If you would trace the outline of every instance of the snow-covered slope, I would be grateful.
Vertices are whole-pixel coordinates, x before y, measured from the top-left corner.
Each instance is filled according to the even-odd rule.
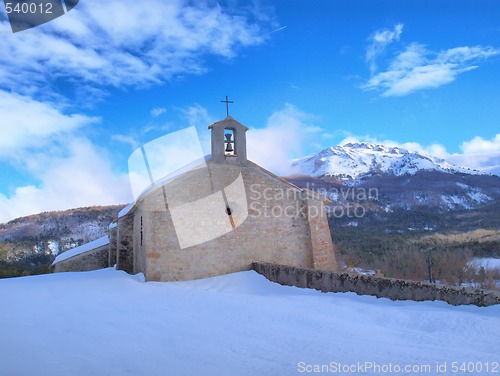
[[[349,143],[342,146],[334,146],[326,149],[316,154],[292,161],[292,166],[295,172],[316,177],[327,176],[333,176],[343,178],[355,178],[374,173],[379,172],[397,176],[408,174],[412,175],[421,170],[434,170],[439,172],[481,174],[479,171],[453,165],[440,158],[401,148],[381,145],[361,143]]]
[[[416,366],[430,369],[393,372],[408,375],[452,375],[452,362],[482,365],[483,371],[468,374],[488,374],[484,369],[500,359],[500,306],[478,308],[471,306],[454,307],[442,302],[397,302],[349,293],[326,293],[274,284],[252,271],[232,274],[198,281],[167,283],[143,282],[143,278],[110,269],[90,272],[66,273],[0,280],[0,374],[10,376],[117,375],[180,376],[269,375],[278,376],[321,373],[313,372],[314,366],[353,365],[355,371],[345,372],[328,371],[320,374],[387,374],[391,372],[356,368],[359,362],[363,367]],[[446,364],[448,372],[437,372],[436,365]]]

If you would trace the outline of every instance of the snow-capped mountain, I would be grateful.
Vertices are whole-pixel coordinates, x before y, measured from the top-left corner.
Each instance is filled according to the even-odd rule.
[[[349,143],[342,146],[334,146],[323,150],[316,154],[292,161],[293,172],[316,177],[324,177],[329,176],[347,179],[351,179],[378,173],[384,173],[395,176],[412,175],[422,170],[452,173],[483,174],[482,172],[468,168],[453,165],[440,158],[401,148],[375,144],[359,143]]]
[[[440,158],[401,148],[368,143],[350,143],[343,146],[336,146],[325,149],[316,154],[292,161],[293,174],[286,178],[297,186],[310,189],[320,189],[322,194],[328,197],[334,205],[361,205],[368,210],[388,213],[400,209],[407,210],[420,209],[441,212],[475,209],[485,205],[494,205],[500,198],[500,177],[473,169],[457,166]],[[356,193],[374,190],[377,194],[375,200],[371,197],[366,199]]]

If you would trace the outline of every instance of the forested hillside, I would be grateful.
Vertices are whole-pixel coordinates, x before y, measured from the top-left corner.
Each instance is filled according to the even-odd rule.
[[[57,254],[98,238],[107,234],[108,227],[123,205],[116,206],[101,206],[81,208],[62,211],[47,212],[16,219],[4,224],[0,224],[0,278],[23,275],[44,273],[49,271],[49,266]]]

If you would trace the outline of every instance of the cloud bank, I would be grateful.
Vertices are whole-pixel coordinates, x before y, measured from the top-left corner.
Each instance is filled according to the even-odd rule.
[[[30,97],[4,91],[0,89],[0,116],[1,122],[0,129],[2,133],[2,137],[0,137],[0,159],[11,156],[17,156],[21,154],[31,147],[40,148],[51,142],[52,138],[65,134],[70,134],[76,130],[99,122],[100,118],[92,117],[81,114],[65,114],[62,109],[57,107],[56,103],[37,101]]]
[[[21,92],[35,89],[37,85],[61,78],[74,80],[80,83],[97,86],[136,87],[157,84],[183,74],[200,74],[206,71],[203,60],[208,54],[227,59],[236,56],[238,48],[261,44],[267,36],[261,24],[250,20],[251,16],[233,15],[217,4],[204,1],[190,2],[182,0],[150,0],[146,3],[132,0],[108,1],[88,0],[80,2],[76,8],[62,17],[41,26],[20,33],[12,34],[7,19],[0,20],[0,33],[5,35],[0,46],[0,87],[9,87]]]
[[[130,190],[127,175],[118,173],[113,169],[111,162],[112,159],[106,150],[98,147],[85,138],[74,137],[69,140],[54,143],[48,153],[42,150],[32,153],[25,162],[24,169],[39,182],[35,185],[27,185],[18,187],[8,196],[0,194],[0,223],[18,217],[40,212],[58,210],[84,206],[101,205],[107,205],[115,203],[126,203],[130,201],[132,196]]]
[[[247,139],[248,158],[265,168],[279,175],[286,175],[292,173],[290,162],[292,159],[304,156],[305,150],[312,145],[320,147],[317,141],[325,131],[323,129],[313,124],[314,116],[303,111],[291,104],[285,104],[285,107],[273,113],[268,119],[265,127],[261,128],[253,128],[248,132]]]
[[[500,152],[500,134],[495,134],[497,135],[490,140],[483,139],[482,137],[474,137],[472,140],[462,143],[461,148],[465,153],[472,154],[478,154],[490,152]]]
[[[31,177],[37,183],[15,187],[0,196],[0,222],[37,212],[100,204],[124,203],[132,199],[127,176],[114,165],[113,157],[100,145],[107,141],[92,140],[90,134],[95,134],[92,128],[107,121],[71,110],[71,100],[59,91],[57,83],[61,82],[77,93],[85,93],[84,101],[101,100],[109,88],[141,88],[159,84],[191,74],[204,74],[207,70],[204,59],[211,57],[227,60],[235,57],[241,48],[262,44],[266,40],[273,17],[265,19],[250,6],[236,14],[212,1],[160,0],[149,0],[145,3],[131,0],[112,0],[106,1],[89,0],[80,2],[76,8],[62,17],[38,27],[18,33],[12,34],[6,15],[0,12],[0,112],[0,161]],[[109,139],[134,145],[135,140],[131,136],[115,135]],[[152,118],[162,115],[164,108],[151,109]]]

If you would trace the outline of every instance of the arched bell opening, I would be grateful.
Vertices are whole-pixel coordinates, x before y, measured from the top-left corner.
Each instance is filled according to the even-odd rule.
[[[225,129],[224,132],[224,154],[227,156],[237,156],[237,154],[235,148],[236,147],[234,130],[232,129]]]

